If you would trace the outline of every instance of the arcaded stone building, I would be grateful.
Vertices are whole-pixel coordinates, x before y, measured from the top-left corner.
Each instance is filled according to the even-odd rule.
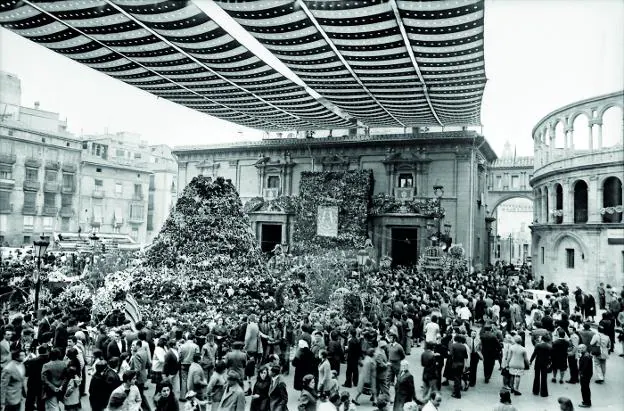
[[[464,247],[473,265],[484,263],[489,245],[486,227],[486,181],[488,164],[495,160],[496,156],[483,136],[471,131],[461,130],[435,133],[411,133],[376,135],[351,135],[340,137],[305,138],[278,138],[252,142],[195,147],[179,147],[174,150],[179,166],[179,187],[183,188],[195,175],[222,176],[234,182],[244,203],[254,197],[272,198],[284,195],[298,195],[302,171],[372,169],[374,176],[374,194],[384,193],[399,198],[433,198],[433,185],[443,185],[442,205],[446,211],[444,222],[454,242]],[[378,252],[406,263],[415,262],[425,247],[430,245],[427,225],[431,226],[431,218],[406,212],[372,216],[369,222],[369,233]],[[269,250],[277,243],[290,243],[295,215],[279,210],[263,210],[250,215],[257,238],[264,249]]]
[[[533,232],[533,264],[536,275],[544,275],[547,282],[566,282],[573,287],[577,286],[592,291],[601,282],[617,287],[624,285],[624,224],[622,220],[622,179],[624,175],[624,151],[622,143],[622,110],[624,93],[618,92],[576,102],[556,110],[544,117],[534,128],[533,135],[535,150],[535,168],[531,183],[535,198]]]

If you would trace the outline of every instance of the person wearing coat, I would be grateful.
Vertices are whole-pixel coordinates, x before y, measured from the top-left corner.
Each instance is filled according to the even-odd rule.
[[[595,299],[592,294],[586,294],[585,299],[585,318],[591,321],[594,321],[594,317],[596,316],[596,303]]]
[[[25,356],[23,351],[14,350],[11,354],[11,359],[1,371],[0,396],[0,405],[4,411],[20,411],[24,397],[25,389],[25,368],[23,364]]]
[[[262,348],[261,335],[257,319],[255,314],[251,314],[248,319],[248,323],[246,327],[244,341],[244,350],[248,355],[253,357],[258,363],[260,360],[263,352]]]
[[[294,376],[294,390],[301,390],[304,385],[303,382],[304,377],[309,374],[315,377],[319,374],[316,365],[316,360],[306,341],[302,339],[298,341],[298,349],[292,361],[292,364],[295,369]]]
[[[227,374],[227,387],[219,404],[218,409],[220,411],[245,411],[245,395],[242,386],[242,374],[238,374],[238,372],[230,369]]]
[[[551,364],[552,359],[551,355],[552,347],[550,343],[551,339],[550,334],[546,334],[540,338],[535,347],[530,359],[530,364],[532,364],[535,360],[534,373],[533,394],[543,397],[548,397],[547,376],[548,369]]]
[[[190,365],[188,371],[187,382],[186,380],[187,387],[187,391],[194,391],[196,394],[196,398],[201,401],[206,401],[206,388],[208,384],[205,376],[204,371],[199,362],[201,358],[201,354],[199,352],[194,354],[193,361]]]
[[[227,378],[225,374],[226,366],[223,361],[217,361],[213,374],[210,377],[206,392],[208,400],[211,405],[211,411],[217,411],[224,393],[227,386]]]
[[[269,391],[271,384],[271,380],[269,375],[269,371],[267,366],[262,366],[259,370],[257,378],[252,390],[252,398],[250,407],[250,411],[269,411],[270,407],[269,400]]]
[[[315,388],[316,381],[313,375],[309,374],[303,377],[303,386],[301,390],[301,394],[298,400],[298,411],[316,411],[318,399]]]
[[[245,373],[245,367],[247,363],[247,355],[242,351],[244,344],[239,341],[235,341],[232,346],[232,351],[228,352],[224,358],[227,368],[231,371],[237,372],[241,379],[241,384],[244,377]]]
[[[356,405],[360,405],[357,400],[363,394],[367,395],[375,393],[373,389],[376,379],[376,364],[374,358],[375,348],[369,348],[366,352],[362,365],[359,376],[356,395],[352,402]],[[373,402],[375,397],[371,397]]]
[[[271,383],[269,390],[269,407],[270,411],[288,411],[287,405],[288,403],[288,394],[286,385],[281,375],[281,367],[277,365],[271,367],[270,371]]]
[[[400,364],[400,369],[395,388],[395,394],[393,411],[403,411],[403,407],[405,403],[411,402],[416,400],[416,396],[414,379],[409,370],[409,364],[407,360],[402,360]]]
[[[318,388],[317,390],[319,394],[327,393],[330,388],[332,376],[331,371],[331,367],[329,361],[327,357],[327,351],[321,350],[318,355],[319,360],[320,358],[320,363],[318,367]]]

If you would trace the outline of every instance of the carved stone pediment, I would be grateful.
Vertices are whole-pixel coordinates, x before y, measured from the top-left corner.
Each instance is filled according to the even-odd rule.
[[[388,153],[382,163],[389,165],[394,164],[410,164],[430,162],[424,149],[422,149],[415,151],[392,151]]]
[[[357,161],[357,159],[345,155],[339,154],[329,154],[331,155],[321,157],[314,159],[318,162],[323,166],[323,170],[328,171],[339,171],[348,170],[351,163]]]

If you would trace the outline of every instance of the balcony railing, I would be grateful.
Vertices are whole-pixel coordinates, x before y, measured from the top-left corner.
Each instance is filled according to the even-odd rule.
[[[24,180],[23,185],[23,190],[26,191],[38,191],[40,188],[40,182],[35,180]]]
[[[61,189],[61,193],[64,194],[71,194],[75,192],[75,185],[73,184],[69,185],[62,185]]]
[[[277,188],[265,188],[263,191],[263,197],[265,200],[269,200],[277,198],[279,195],[279,189]]]
[[[396,200],[403,201],[408,201],[413,199],[414,195],[414,188],[412,187],[395,187],[394,191],[395,197]]]
[[[142,201],[144,198],[142,193],[137,193],[136,191],[133,195],[132,200],[137,201]]]
[[[58,207],[54,206],[46,206],[44,205],[42,213],[42,215],[47,216],[56,216],[58,212]]]
[[[16,163],[16,155],[14,154],[10,154],[0,153],[0,163],[3,164],[7,164],[11,165]]]
[[[47,162],[46,160],[45,168],[51,170],[59,170],[60,166],[60,163],[61,162],[48,160]]]
[[[59,213],[61,217],[71,217],[75,214],[74,213],[72,208],[70,204],[69,206],[65,205],[66,206],[62,206]]]
[[[97,188],[93,190],[92,195],[93,198],[104,198],[105,193],[103,189],[99,189]]]
[[[55,193],[59,192],[59,183],[57,182],[50,182],[46,181],[44,184],[44,192],[50,192]]]
[[[41,160],[36,158],[26,158],[24,162],[25,166],[25,167],[34,168],[39,168],[41,165]]]
[[[36,205],[32,204],[24,204],[22,210],[22,214],[25,215],[37,215],[38,211],[38,209]]]
[[[0,178],[0,188],[11,189],[15,186],[15,180],[13,179],[4,179]]]
[[[588,220],[588,210],[584,209],[579,209],[574,211],[574,223],[586,223]]]
[[[75,173],[76,171],[76,166],[73,164],[63,164],[62,167],[62,171],[70,173]]]

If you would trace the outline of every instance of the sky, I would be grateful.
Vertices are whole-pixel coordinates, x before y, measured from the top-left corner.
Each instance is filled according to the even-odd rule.
[[[624,89],[624,2],[620,0],[485,0],[485,57],[487,81],[482,106],[482,132],[497,153],[502,153],[505,141],[509,140],[517,149],[517,155],[533,155],[531,130],[540,119],[554,109],[578,100]],[[262,131],[253,130],[206,115],[154,96],[75,62],[2,28],[0,32],[0,70],[15,74],[21,79],[22,105],[30,107],[38,100],[41,109],[60,113],[62,118],[67,118],[69,130],[77,135],[124,131],[138,133],[151,144],[192,145],[232,142],[262,138]],[[209,10],[211,4],[203,4]]]

